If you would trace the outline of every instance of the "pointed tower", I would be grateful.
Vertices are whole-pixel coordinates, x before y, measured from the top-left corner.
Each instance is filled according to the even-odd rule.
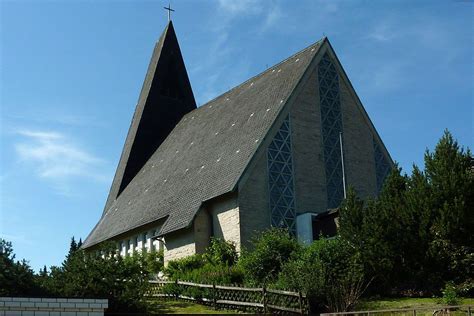
[[[106,204],[105,210],[109,207],[110,203],[117,198],[169,134],[184,115],[197,107],[172,22],[169,22],[155,46],[131,124]]]

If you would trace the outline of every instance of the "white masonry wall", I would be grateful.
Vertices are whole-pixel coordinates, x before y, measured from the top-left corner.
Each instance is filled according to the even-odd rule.
[[[108,308],[108,299],[81,299],[59,298],[44,298],[0,297],[0,316],[73,316],[104,316],[104,310]]]

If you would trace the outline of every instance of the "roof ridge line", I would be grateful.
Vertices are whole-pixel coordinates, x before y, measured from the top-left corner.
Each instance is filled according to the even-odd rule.
[[[258,77],[263,75],[271,70],[276,67],[284,63],[298,55],[313,47],[314,46],[327,39],[328,38],[324,37],[319,40],[315,42],[295,53],[281,61],[269,67],[265,70],[253,76],[241,83],[226,91],[205,103],[201,106],[198,107],[184,116],[186,116],[192,113],[201,108],[205,107],[212,102],[222,97],[236,89],[242,86],[248,82]]]

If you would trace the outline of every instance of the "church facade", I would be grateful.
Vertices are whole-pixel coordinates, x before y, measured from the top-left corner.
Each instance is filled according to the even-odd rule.
[[[234,242],[239,252],[255,234],[270,227],[285,227],[303,242],[311,242],[321,231],[334,229],[323,223],[334,220],[334,212],[343,200],[347,188],[353,187],[361,198],[376,197],[393,163],[389,154],[353,88],[328,39],[324,38],[200,107],[197,108],[172,23],[169,22],[155,47],[112,185],[102,216],[82,245],[86,249],[93,249],[106,240],[116,241],[123,256],[141,250],[164,250],[165,262],[204,251],[213,236]]]

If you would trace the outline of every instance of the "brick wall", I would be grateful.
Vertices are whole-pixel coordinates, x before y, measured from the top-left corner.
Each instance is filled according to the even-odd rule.
[[[100,316],[104,315],[104,311],[108,306],[108,299],[81,299],[59,298],[36,298],[0,297],[0,316],[14,316],[18,315],[25,316],[51,316],[56,315],[67,316]]]

